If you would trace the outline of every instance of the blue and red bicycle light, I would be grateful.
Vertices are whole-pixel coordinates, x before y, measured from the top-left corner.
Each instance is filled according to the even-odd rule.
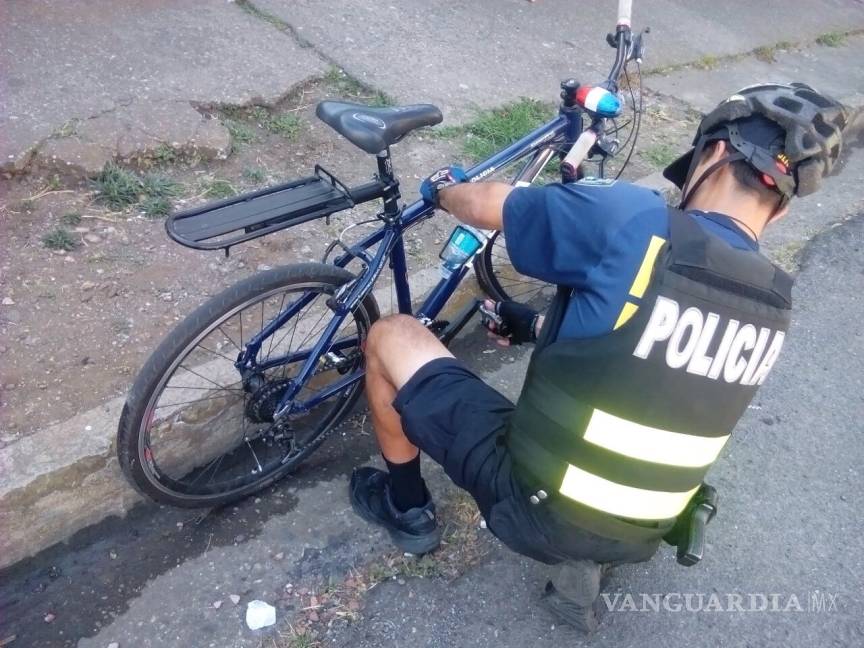
[[[616,118],[622,113],[622,103],[616,95],[603,87],[597,86],[581,85],[576,92],[576,102],[587,111],[596,115],[601,118]]]

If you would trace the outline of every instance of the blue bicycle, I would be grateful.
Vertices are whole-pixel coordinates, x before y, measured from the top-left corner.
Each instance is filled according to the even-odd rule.
[[[292,471],[346,418],[363,391],[363,342],[380,313],[372,290],[387,263],[392,270],[398,311],[414,315],[447,343],[477,310],[474,301],[450,323],[436,319],[473,265],[481,287],[492,299],[544,300],[544,285],[516,273],[509,264],[501,233],[469,231],[458,226],[448,244],[469,242],[463,259],[442,265],[442,278],[414,312],[402,233],[434,215],[434,207],[421,201],[403,207],[389,149],[412,130],[441,123],[442,113],[432,104],[377,108],[326,100],[317,106],[318,117],[377,160],[377,175],[368,183],[349,188],[318,165],[313,176],[174,214],[165,222],[169,237],[186,246],[204,250],[222,249],[315,219],[326,218],[365,202],[381,201],[380,228],[351,246],[339,238],[330,245],[322,262],[284,266],[256,274],[208,300],[171,331],[146,362],[130,391],[119,423],[117,451],[125,476],[143,493],[160,502],[183,507],[214,507],[252,494]],[[553,159],[559,161],[563,182],[578,178],[584,162],[597,162],[597,176],[604,177],[606,161],[620,152],[630,150],[620,170],[630,160],[638,135],[641,112],[627,72],[628,62],[642,62],[643,34],[630,32],[630,0],[620,0],[617,30],[606,37],[617,53],[610,74],[602,84],[590,88],[571,79],[561,83],[561,103],[557,117],[466,172],[471,182],[481,181],[497,171],[522,163],[512,181],[520,186],[533,183]],[[622,117],[621,78],[625,79],[633,111],[628,120]],[[630,132],[623,145],[618,141],[622,132]]]

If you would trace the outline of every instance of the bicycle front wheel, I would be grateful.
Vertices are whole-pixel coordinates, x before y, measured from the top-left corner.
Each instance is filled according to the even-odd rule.
[[[334,315],[325,301],[355,275],[331,265],[311,263],[276,268],[250,277],[210,299],[177,326],[149,358],[130,391],[119,423],[117,453],[124,474],[141,492],[159,502],[182,507],[214,507],[255,493],[292,471],[321,444],[328,434],[345,418],[362,391],[363,380],[354,383],[289,421],[274,422],[273,412],[288,389],[289,379],[301,369],[306,356]],[[363,364],[361,345],[380,311],[370,293],[345,320],[334,338],[334,344],[297,398],[306,400]],[[234,363],[247,342],[293,304],[303,306],[262,343],[257,358],[259,365],[276,358],[289,359],[255,374],[254,380],[244,383]]]
[[[474,260],[474,267],[478,282],[485,293],[495,301],[505,301],[512,300],[527,304],[541,312],[546,310],[555,294],[555,286],[534,278],[523,275],[514,268],[507,251],[503,232],[495,232],[490,238],[485,248]]]

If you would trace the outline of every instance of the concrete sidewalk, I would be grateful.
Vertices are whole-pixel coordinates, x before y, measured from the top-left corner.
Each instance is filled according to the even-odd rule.
[[[290,24],[303,40],[338,61],[349,73],[403,102],[429,101],[442,107],[446,121],[463,119],[479,108],[494,107],[524,95],[555,102],[560,81],[573,76],[586,83],[604,80],[615,56],[605,42],[605,35],[615,27],[615,2],[582,3],[571,0],[494,0],[429,2],[425,0],[404,0],[398,3],[373,3],[363,0],[250,0],[253,5]],[[636,0],[633,4],[633,28],[651,27],[645,65],[649,69],[738,54],[780,42],[807,42],[826,32],[843,32],[864,28],[864,4],[857,1],[813,0],[795,2],[731,0],[720,3],[709,0]]]
[[[227,132],[218,122],[204,118],[195,105],[273,103],[305,79],[322,74],[328,67],[318,55],[224,0],[179,0],[168,3],[149,0],[100,0],[72,3],[54,0],[35,0],[31,2],[4,2],[0,12],[0,133],[0,170],[19,171],[30,165],[61,171],[70,166],[85,173],[100,169],[106,160],[146,154],[166,145],[208,157],[226,156],[231,149]]]
[[[613,56],[602,39],[614,25],[614,2],[586,10],[569,1],[490,0],[436,3],[412,0],[389,6],[362,0],[333,1],[293,0],[139,2],[98,0],[86,3],[34,0],[0,6],[0,133],[0,170],[10,174],[34,169],[78,177],[98,171],[107,160],[147,158],[166,146],[207,159],[228,156],[232,144],[225,127],[196,110],[201,106],[272,104],[305,80],[322,74],[333,63],[401,102],[431,101],[440,105],[449,124],[466,119],[478,108],[496,106],[523,95],[555,101],[560,80],[574,75],[587,83],[604,79]],[[780,42],[807,42],[823,33],[864,29],[864,6],[859,0],[761,3],[661,0],[634,3],[634,27],[652,26],[646,67],[653,68],[738,54]]]

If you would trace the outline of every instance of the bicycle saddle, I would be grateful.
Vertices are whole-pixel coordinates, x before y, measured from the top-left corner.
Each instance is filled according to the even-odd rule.
[[[377,154],[397,142],[411,130],[440,123],[443,119],[441,111],[434,105],[422,104],[381,108],[374,108],[360,104],[337,101],[322,101],[317,105],[316,116],[367,153]]]

